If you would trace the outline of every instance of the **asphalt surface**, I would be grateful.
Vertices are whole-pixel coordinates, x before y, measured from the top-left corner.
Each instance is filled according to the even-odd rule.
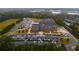
[[[70,44],[65,45],[68,51],[69,49],[71,51],[73,46],[75,46],[79,44],[78,40],[68,31],[64,28],[67,32],[65,35],[66,36],[69,38],[70,42]]]
[[[75,46],[75,45],[79,44],[79,42],[77,41],[77,39],[68,31],[63,27],[63,28],[67,33],[65,33],[65,36],[67,36],[69,39],[70,40],[70,44],[65,45],[68,51],[71,51],[73,46]],[[18,25],[19,26],[19,24],[22,24],[23,23],[25,24],[25,21],[20,22],[19,24],[16,24],[16,26],[15,26],[10,30],[11,33],[12,31],[16,31]],[[23,44],[23,42],[20,42],[20,43],[18,42],[16,44],[20,44],[21,43],[21,44]],[[53,20],[54,23],[56,24],[55,21]],[[30,24],[28,25],[29,26]],[[26,22],[28,22],[26,21]],[[28,24],[28,23],[27,23]]]

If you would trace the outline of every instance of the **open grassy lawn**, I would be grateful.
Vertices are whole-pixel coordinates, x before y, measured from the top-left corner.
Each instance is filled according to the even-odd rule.
[[[0,23],[0,31],[7,27],[9,25],[16,23],[17,20],[18,22],[18,19],[11,19],[1,22]]]

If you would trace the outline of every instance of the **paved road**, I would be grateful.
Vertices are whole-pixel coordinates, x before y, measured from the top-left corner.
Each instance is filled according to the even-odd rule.
[[[68,32],[64,35],[67,36],[69,39],[71,44],[66,45],[67,50],[72,50],[72,47],[78,44],[79,44],[79,41],[68,31],[64,28],[64,30],[66,30]]]

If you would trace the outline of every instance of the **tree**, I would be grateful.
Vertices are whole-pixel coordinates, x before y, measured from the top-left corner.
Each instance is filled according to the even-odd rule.
[[[56,49],[59,51],[65,51],[66,49],[65,45],[63,44]]]
[[[75,49],[77,51],[79,51],[79,45],[77,45]]]
[[[5,51],[13,50],[12,49],[12,42],[11,44],[12,40],[10,37],[9,37],[5,35],[1,35],[0,38],[0,50]]]

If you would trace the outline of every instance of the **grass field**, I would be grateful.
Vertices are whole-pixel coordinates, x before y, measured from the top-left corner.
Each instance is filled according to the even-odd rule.
[[[31,20],[35,22],[39,22],[40,20],[41,19],[34,18],[30,18]]]
[[[0,32],[2,30],[9,25],[16,23],[17,20],[18,22],[18,19],[11,19],[4,21],[0,23]]]

